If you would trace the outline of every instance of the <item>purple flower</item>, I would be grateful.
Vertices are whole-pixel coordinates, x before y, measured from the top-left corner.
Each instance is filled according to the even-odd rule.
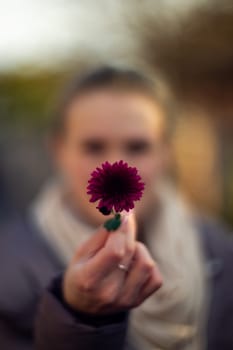
[[[118,213],[124,210],[128,211],[134,207],[134,202],[141,199],[145,185],[142,181],[137,169],[135,167],[131,167],[126,163],[121,160],[112,164],[108,162],[103,163],[101,167],[97,167],[91,174],[90,180],[88,181],[87,194],[91,195],[90,202],[94,202],[99,201],[97,208],[105,215],[109,215],[113,209]]]

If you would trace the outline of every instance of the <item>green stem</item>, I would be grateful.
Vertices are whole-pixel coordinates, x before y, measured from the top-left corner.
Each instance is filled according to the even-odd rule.
[[[114,213],[114,217],[108,220],[104,223],[104,227],[110,232],[111,231],[115,231],[120,227],[121,223],[121,214],[119,213]]]

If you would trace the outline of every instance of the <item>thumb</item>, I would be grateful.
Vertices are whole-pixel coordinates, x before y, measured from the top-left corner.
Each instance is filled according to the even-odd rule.
[[[111,235],[102,225],[97,231],[93,233],[93,236],[83,243],[77,250],[72,260],[72,263],[79,262],[81,260],[85,261],[96,255],[96,253],[104,247],[108,239]],[[126,236],[126,245],[130,247],[135,244],[136,226],[135,217],[133,213],[124,215],[121,226],[114,234],[118,232],[123,232]]]
[[[80,246],[78,248],[72,260],[72,262],[76,262],[80,260],[80,259],[84,260],[88,260],[89,258],[93,256],[102,248],[103,248],[108,238],[109,234],[109,232],[102,226],[95,232],[93,232],[93,236],[86,241]]]
[[[137,225],[134,211],[132,211],[129,213],[124,214],[122,221],[122,225],[120,226],[119,230],[126,235],[126,243],[130,245],[135,243],[137,230]]]

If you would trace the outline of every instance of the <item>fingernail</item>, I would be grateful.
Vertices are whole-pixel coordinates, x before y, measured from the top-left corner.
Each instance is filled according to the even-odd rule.
[[[126,233],[132,232],[135,231],[135,224],[134,215],[132,211],[131,212],[126,214],[122,219],[122,223],[120,229],[121,232]]]
[[[122,224],[128,223],[127,222],[129,218],[129,213],[125,214],[122,216]]]
[[[114,243],[116,251],[122,254],[123,255],[124,255],[125,249],[125,239],[124,235],[120,234],[122,233],[116,233],[118,234],[114,235]]]
[[[133,213],[133,209],[128,210],[130,211],[123,210],[121,214],[123,215],[121,216],[128,216],[132,214]]]
[[[127,232],[128,228],[129,216],[128,212],[126,215],[125,213],[123,217],[122,218],[122,222],[120,228],[121,232]]]

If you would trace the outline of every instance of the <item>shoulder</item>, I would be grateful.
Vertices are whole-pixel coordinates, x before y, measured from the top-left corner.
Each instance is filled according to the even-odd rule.
[[[0,237],[0,274],[1,278],[0,291],[0,312],[15,313],[20,312],[28,307],[28,305],[33,304],[38,297],[42,289],[59,269],[59,263],[53,255],[46,243],[36,231],[36,229],[28,220],[16,217],[12,217],[8,222],[1,226]]]
[[[233,235],[231,229],[224,224],[214,219],[207,217],[199,217],[195,219],[195,224],[196,224],[200,233],[200,236],[205,248],[209,254],[214,255],[216,254],[220,256],[224,255],[228,253],[233,256]]]
[[[233,262],[233,236],[228,228],[224,225],[213,220],[202,219],[199,223],[200,233],[205,252],[207,279],[210,283],[209,285],[211,288],[209,310],[207,330],[208,332],[208,348],[213,349],[217,348],[232,349],[233,345],[232,328],[233,330],[233,296],[232,292],[233,288],[232,270]],[[219,347],[215,344],[222,344]]]
[[[206,270],[207,276],[212,283],[213,293],[213,300],[216,295],[215,304],[215,310],[220,302],[220,309],[222,313],[222,307],[224,303],[229,310],[233,310],[233,296],[232,292],[233,286],[233,279],[231,279],[233,262],[233,236],[230,229],[223,224],[211,219],[202,218],[199,222],[199,230],[204,253]],[[233,326],[233,318],[230,325]]]
[[[58,263],[58,259],[52,249],[47,242],[40,233],[38,229],[31,216],[25,217],[13,217],[2,225],[0,231],[0,258],[3,263],[6,262],[18,263],[20,267],[27,262],[31,261],[32,262],[39,258],[43,256],[46,260],[50,259],[51,262]],[[4,264],[0,264],[0,269],[2,268]],[[43,261],[40,261],[40,264],[43,264]],[[13,267],[17,267],[16,265]],[[4,268],[8,266],[4,266]]]

